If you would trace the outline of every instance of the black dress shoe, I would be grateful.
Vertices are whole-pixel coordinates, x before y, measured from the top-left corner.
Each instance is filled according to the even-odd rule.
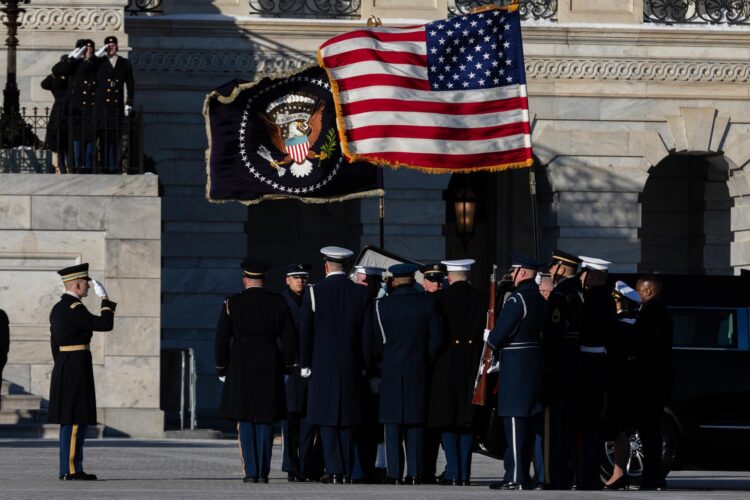
[[[320,479],[321,484],[345,484],[345,479],[343,474],[324,474]]]
[[[62,476],[59,476],[59,479],[64,480],[73,480],[92,481],[97,480],[97,476],[93,474],[88,474],[82,471],[72,474],[66,474]]]
[[[663,491],[667,489],[666,482],[664,479],[659,481],[642,481],[639,487],[639,491],[648,491],[652,490],[659,491]]]
[[[438,481],[438,485],[445,486],[452,486],[459,485],[459,482],[455,480],[444,478],[443,478]]]
[[[242,478],[243,483],[258,483],[258,478],[256,477],[243,477],[243,480]]]
[[[489,488],[495,490],[525,490],[530,489],[519,483],[511,482],[496,482],[491,484],[490,484]]]
[[[462,486],[470,486],[471,484],[470,480],[464,480],[462,481],[457,481],[457,485]]]
[[[402,484],[401,480],[395,478],[387,477],[382,480],[382,484],[387,485],[398,485]]]
[[[407,475],[404,479],[402,483],[402,484],[409,485],[419,485],[421,484],[421,480],[419,478]]]
[[[532,486],[532,489],[535,490],[544,490],[546,489],[546,485],[542,482],[534,482]]]
[[[603,487],[604,490],[610,491],[625,490],[629,490],[629,477],[624,475],[619,478],[613,482],[609,484],[605,484]]]
[[[267,477],[263,477],[265,478],[261,478],[261,482],[267,484],[269,483],[269,478]]]
[[[438,480],[433,476],[428,476],[426,477],[421,479],[421,484],[426,485],[434,485],[438,484]]]

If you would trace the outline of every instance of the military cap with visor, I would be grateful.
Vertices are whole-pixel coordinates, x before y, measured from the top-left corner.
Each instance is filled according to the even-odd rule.
[[[245,259],[241,265],[242,271],[243,269],[244,276],[253,279],[264,279],[269,269],[269,265],[266,263],[258,260],[250,259]]]
[[[64,283],[78,279],[84,279],[89,281],[92,279],[88,276],[89,264],[87,263],[84,263],[69,267],[56,271],[61,278]]]

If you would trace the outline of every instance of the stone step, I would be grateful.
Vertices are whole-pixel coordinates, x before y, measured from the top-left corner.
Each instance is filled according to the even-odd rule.
[[[30,438],[43,439],[58,439],[60,426],[56,424],[24,424],[0,424],[0,439]],[[102,439],[104,430],[104,425],[88,426],[86,437],[88,439]]]
[[[0,411],[17,410],[30,410],[39,409],[42,399],[41,397],[32,395],[23,395],[11,394],[9,395],[4,395],[0,396]]]
[[[0,388],[0,395],[5,395],[9,394],[9,388],[11,384],[11,383],[3,379]]]
[[[47,410],[37,409],[39,410],[6,410],[0,411],[0,424],[11,424],[34,423],[44,423],[46,420]]]

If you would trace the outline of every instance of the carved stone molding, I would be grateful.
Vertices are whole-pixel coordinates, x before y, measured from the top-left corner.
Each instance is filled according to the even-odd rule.
[[[544,58],[529,57],[526,61],[527,79],[571,80],[606,80],[639,81],[692,82],[703,83],[750,83],[750,66],[745,62],[716,62],[681,60],[655,60]]]
[[[135,50],[128,56],[137,72],[194,72],[220,74],[224,73],[241,75],[258,74],[268,75],[295,71],[315,61],[315,53],[299,53],[295,54],[256,52],[183,51],[145,50],[145,51]]]
[[[122,30],[124,14],[122,9],[110,9],[75,7],[26,7],[26,12],[20,16],[21,30],[105,31],[111,32]],[[0,16],[0,22],[6,22],[6,15]]]

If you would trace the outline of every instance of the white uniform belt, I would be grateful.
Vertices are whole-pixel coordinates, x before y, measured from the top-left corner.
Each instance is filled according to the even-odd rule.
[[[594,347],[581,345],[580,347],[580,351],[586,353],[606,354],[607,352],[606,347],[600,346]]]

